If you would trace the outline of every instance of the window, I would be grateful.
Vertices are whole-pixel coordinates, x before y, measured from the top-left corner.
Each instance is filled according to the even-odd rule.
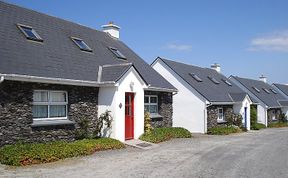
[[[222,79],[222,81],[226,83],[228,86],[232,86],[231,82],[227,81],[229,80]]]
[[[126,57],[116,48],[111,47],[109,48],[112,52],[117,58],[126,59]]]
[[[207,77],[212,81],[212,82],[216,84],[220,84],[220,82],[214,78],[210,76]]]
[[[92,52],[92,49],[81,39],[73,37],[71,37],[73,41],[81,50],[85,51]]]
[[[36,90],[33,94],[33,119],[61,119],[67,119],[67,103],[68,105],[67,96],[67,92],[61,91],[49,91]]]
[[[158,113],[158,97],[155,95],[145,95],[144,98],[144,105],[145,111],[150,112],[148,113],[154,114]]]
[[[258,88],[254,87],[252,87],[256,92],[260,93],[260,90]]]
[[[26,38],[30,40],[43,42],[43,40],[32,27],[27,26],[19,24],[17,24],[18,27],[21,31],[26,37]]]
[[[217,121],[224,121],[224,115],[223,108],[218,108],[218,114]]]
[[[263,89],[266,93],[270,94],[270,91],[268,89],[264,88]]]
[[[200,77],[193,73],[189,73],[189,75],[193,77],[196,81],[201,82],[202,82],[202,79]]]
[[[277,94],[277,91],[273,89],[269,89],[275,94]]]

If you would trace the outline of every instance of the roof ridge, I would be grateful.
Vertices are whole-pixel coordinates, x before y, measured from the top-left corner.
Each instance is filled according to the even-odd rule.
[[[108,67],[121,66],[129,66],[134,64],[132,63],[122,63],[120,64],[106,64],[101,66],[104,67]]]

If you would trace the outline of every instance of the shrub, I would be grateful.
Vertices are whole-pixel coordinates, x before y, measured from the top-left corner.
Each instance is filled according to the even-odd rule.
[[[271,123],[267,126],[270,128],[277,128],[284,127],[288,127],[288,122],[275,122]]]
[[[111,111],[107,110],[103,113],[102,113],[98,119],[98,120],[95,131],[94,132],[95,137],[101,137],[102,135],[102,130],[104,125],[105,125],[105,129],[110,130],[111,130],[112,126],[112,123],[113,119],[111,115]]]
[[[151,123],[150,113],[146,111],[144,117],[144,128],[145,134],[147,132],[151,132],[152,128]]]
[[[238,127],[232,126],[218,126],[216,127],[215,127],[208,129],[207,133],[213,135],[228,135],[232,133],[238,133],[243,131]]]
[[[251,125],[251,129],[254,130],[259,130],[267,127],[263,124],[259,123],[253,123],[255,124]]]
[[[23,144],[7,145],[1,148],[0,149],[0,163],[4,164],[16,166],[22,166],[34,164],[45,163],[51,162],[66,158],[79,156],[92,154],[97,151],[111,149],[118,149],[126,147],[121,142],[110,138],[101,138],[99,139],[89,139],[79,140],[72,142],[57,141],[48,143],[43,143]]]
[[[141,140],[154,143],[158,143],[169,140],[173,138],[190,138],[192,137],[191,133],[187,130],[183,128],[172,127],[170,128],[157,128],[153,129],[151,132],[144,133],[144,134],[140,136],[140,140]]]
[[[235,125],[233,126],[243,127],[242,120],[242,118],[243,120],[242,115],[233,113],[233,114],[226,117],[227,124],[230,126],[232,126]]]
[[[91,137],[89,135],[88,127],[89,129],[89,120],[86,118],[81,118],[79,122],[79,124],[78,122],[80,128],[75,131],[75,138],[78,140],[87,138]]]

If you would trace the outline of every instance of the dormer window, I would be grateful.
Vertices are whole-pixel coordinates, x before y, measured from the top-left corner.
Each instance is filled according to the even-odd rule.
[[[210,76],[207,77],[212,81],[212,82],[216,84],[220,84],[220,82],[214,78]]]
[[[113,47],[109,47],[109,48],[116,57],[122,59],[126,60],[126,58],[118,49]]]
[[[81,50],[89,52],[92,52],[92,49],[81,39],[73,37],[71,37],[73,42],[78,46]]]
[[[193,73],[190,73],[188,74],[198,82],[202,82],[202,79],[200,77]]]
[[[43,40],[32,27],[20,24],[17,24],[18,27],[25,36],[27,39],[35,41],[43,42]]]
[[[228,86],[232,86],[231,82],[227,81],[229,80],[222,79],[222,81],[226,83]]]
[[[256,92],[260,93],[260,90],[258,88],[254,87],[252,87]]]
[[[273,89],[269,89],[275,94],[277,94],[277,91]]]
[[[266,93],[270,94],[270,91],[268,89],[264,88],[263,89]]]

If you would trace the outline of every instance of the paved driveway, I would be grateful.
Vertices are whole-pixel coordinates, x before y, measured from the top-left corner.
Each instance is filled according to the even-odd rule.
[[[161,144],[158,148],[146,151],[133,148],[129,148],[121,150],[99,152],[91,156],[69,159],[59,162],[40,165],[30,166],[22,168],[13,168],[0,165],[0,177],[76,177],[159,177],[218,177],[222,178],[227,177],[245,177],[274,178],[288,177],[288,127],[281,129],[267,129],[259,131],[253,131],[246,133],[227,136],[196,136],[191,139],[177,139]]]

